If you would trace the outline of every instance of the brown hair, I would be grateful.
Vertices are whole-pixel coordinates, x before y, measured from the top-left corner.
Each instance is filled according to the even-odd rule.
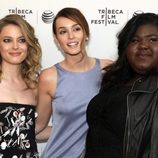
[[[81,11],[75,8],[71,8],[67,7],[68,8],[64,8],[58,12],[54,19],[53,24],[53,32],[55,36],[56,34],[56,20],[60,17],[64,17],[70,19],[80,25],[83,30],[84,34],[84,40],[82,44],[82,49],[85,50],[85,43],[87,40],[88,39],[89,39],[90,34],[89,27],[88,23],[85,17],[81,12]]]

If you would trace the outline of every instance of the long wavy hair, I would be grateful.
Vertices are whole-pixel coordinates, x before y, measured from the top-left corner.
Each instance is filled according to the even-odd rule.
[[[41,47],[39,43],[37,37],[36,39],[34,28],[24,19],[19,15],[15,14],[10,14],[1,19],[0,20],[0,33],[4,27],[10,24],[12,24],[18,26],[21,30],[24,37],[28,46],[28,51],[26,59],[21,63],[21,74],[26,83],[29,88],[36,88],[38,80],[38,78],[41,68]],[[2,58],[0,55],[0,82],[2,78]]]
[[[133,77],[134,73],[134,72],[128,62],[126,54],[127,54],[127,48],[129,44],[130,40],[131,41],[137,30],[140,26],[148,24],[156,26],[158,29],[158,15],[153,13],[141,13],[143,14],[138,14],[132,17],[126,24],[121,31],[117,34],[118,42],[118,56],[117,60],[113,64],[108,66],[109,67],[104,68],[106,72],[103,77],[102,83],[101,86],[101,91],[102,91],[109,87],[121,84],[125,84]]]
[[[52,27],[54,35],[56,35],[57,31],[56,33],[56,22],[59,17],[64,17],[69,19],[75,22],[80,25],[83,30],[84,34],[84,38],[82,44],[82,52],[85,52],[86,51],[85,48],[90,35],[89,26],[87,21],[85,17],[81,12],[81,11],[76,8],[67,7],[62,9],[56,14],[56,15],[54,19]]]

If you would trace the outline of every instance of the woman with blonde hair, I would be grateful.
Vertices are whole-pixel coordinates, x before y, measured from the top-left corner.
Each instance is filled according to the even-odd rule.
[[[10,14],[1,19],[0,20],[0,121],[2,125],[0,128],[0,157],[15,158],[20,158],[24,157],[27,158],[34,157],[38,157],[37,147],[35,139],[35,106],[37,103],[37,84],[41,66],[41,48],[37,38],[36,39],[34,28],[25,20],[19,15],[15,14]]]

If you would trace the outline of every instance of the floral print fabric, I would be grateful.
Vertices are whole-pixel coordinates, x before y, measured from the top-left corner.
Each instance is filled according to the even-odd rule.
[[[0,128],[0,158],[38,158],[37,146],[35,140],[35,106],[31,105],[20,104],[8,103],[0,103],[0,120],[1,124],[3,124]]]

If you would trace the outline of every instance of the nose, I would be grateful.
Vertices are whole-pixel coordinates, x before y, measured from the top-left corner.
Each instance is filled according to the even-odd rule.
[[[70,39],[74,37],[74,35],[73,31],[69,31],[68,36]]]
[[[147,49],[149,47],[149,43],[147,39],[146,41],[145,39],[141,41],[140,42],[139,47],[145,49]]]
[[[19,46],[17,41],[13,41],[13,49],[18,49]]]

